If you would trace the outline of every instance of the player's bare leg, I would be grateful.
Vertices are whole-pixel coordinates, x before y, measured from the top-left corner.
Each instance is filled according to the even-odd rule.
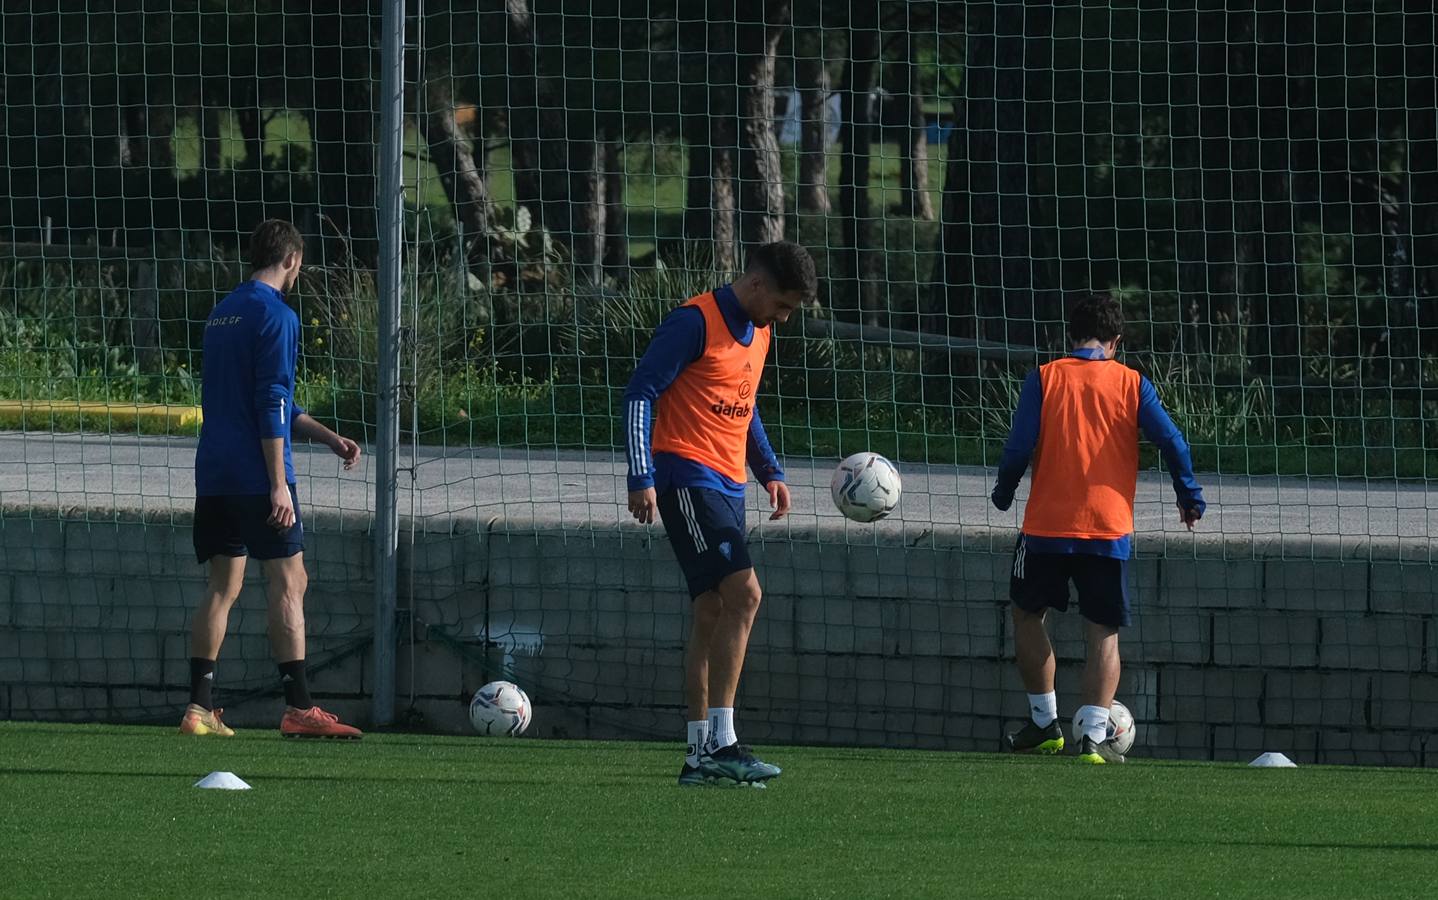
[[[686,698],[689,721],[707,720],[708,708],[711,646],[715,629],[723,607],[723,600],[719,593],[711,591],[701,595],[693,601],[692,610],[693,618],[686,660]]]
[[[1080,758],[1088,762],[1110,763],[1124,761],[1123,757],[1106,744],[1109,711],[1112,705],[1120,677],[1121,667],[1117,627],[1085,621],[1087,659],[1083,682],[1083,705],[1078,716],[1083,733],[1080,742]]]
[[[1087,660],[1083,681],[1083,703],[1107,709],[1111,707],[1117,689],[1121,671],[1121,664],[1119,652],[1118,628],[1085,621],[1085,633],[1087,648]]]
[[[750,633],[762,599],[762,592],[753,568],[731,574],[721,582],[717,591],[723,604],[712,635],[709,662],[709,703],[710,707],[733,708]]]
[[[711,590],[694,599],[691,608],[693,618],[685,664],[685,693],[688,710],[688,744],[685,763],[679,777],[679,785],[686,786],[704,784],[708,781],[701,765],[707,752],[709,660],[713,633],[723,607],[722,596]]]
[[[222,710],[214,708],[210,696],[215,664],[227,630],[228,616],[242,588],[248,558],[217,555],[210,559],[205,595],[194,614],[191,639],[191,665],[192,681],[191,700],[184,713],[179,729],[183,734],[231,736],[235,733],[221,720]]]
[[[1060,752],[1065,744],[1061,726],[1057,722],[1056,700],[1054,696],[1056,661],[1046,627],[1046,611],[1029,612],[1013,604],[1012,611],[1015,639],[1015,654],[1022,681],[1030,698],[1031,720],[1017,732],[1007,735],[1006,744],[1012,751],[1050,754]]]
[[[363,735],[359,730],[339,722],[336,716],[314,705],[309,695],[305,667],[305,625],[303,604],[308,582],[301,552],[292,556],[264,561],[267,586],[269,636],[273,654],[279,666],[285,692],[286,708],[280,727],[282,735],[289,737],[335,738],[357,739]]]
[[[706,769],[737,784],[761,783],[780,774],[780,768],[759,760],[738,741],[733,722],[733,709],[750,633],[762,599],[762,591],[754,571],[750,568],[730,574],[720,582],[717,591],[723,604],[711,637],[708,668],[709,672],[708,695],[710,727],[709,744],[711,750]]]
[[[1055,691],[1056,661],[1046,627],[1046,612],[1031,613],[1015,605],[1011,607],[1015,631],[1015,651],[1018,667],[1027,692],[1033,694],[1043,694]]]
[[[231,557],[216,555],[210,559],[205,596],[195,612],[192,625],[191,656],[213,660],[217,658],[227,630],[228,616],[242,588],[248,557]]]
[[[305,625],[303,603],[308,584],[308,578],[303,563],[303,552],[290,557],[265,561],[264,568],[267,583],[268,629],[273,657],[280,664],[303,660],[305,656]]]

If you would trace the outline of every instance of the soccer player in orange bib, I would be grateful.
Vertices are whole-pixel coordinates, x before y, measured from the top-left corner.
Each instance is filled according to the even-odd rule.
[[[790,242],[775,242],[750,250],[745,271],[735,282],[693,298],[669,314],[656,331],[625,392],[623,424],[628,462],[628,508],[638,521],[648,524],[660,516],[693,598],[693,620],[686,661],[687,755],[678,781],[682,785],[725,784],[758,785],[780,774],[780,768],[757,759],[738,739],[734,722],[734,704],[750,631],[761,600],[761,589],[747,550],[744,503],[747,465],[768,493],[775,521],[789,512],[790,500],[782,469],[765,435],[755,398],[771,339],[771,328],[816,294],[815,264],[806,250]]]
[[[1080,709],[1075,719],[1080,761],[1117,764],[1125,760],[1107,741],[1108,718],[1120,675],[1118,628],[1131,624],[1126,565],[1131,552],[1140,431],[1158,447],[1172,478],[1181,521],[1191,529],[1205,511],[1204,498],[1194,476],[1188,445],[1164,408],[1150,380],[1114,359],[1125,324],[1117,299],[1096,294],[1077,303],[1069,315],[1068,330],[1074,348],[1068,356],[1042,366],[1025,380],[991,498],[998,510],[1010,509],[1018,483],[1033,458],[1032,484],[1013,561],[1011,592],[1017,663],[1029,697],[1031,721],[1006,739],[1012,751],[1056,753],[1064,748],[1055,692],[1055,659],[1045,626],[1046,609],[1067,610],[1070,581],[1076,588],[1080,613],[1085,619],[1087,658]]]

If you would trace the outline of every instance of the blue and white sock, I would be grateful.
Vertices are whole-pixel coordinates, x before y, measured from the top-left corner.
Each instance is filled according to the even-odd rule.
[[[1083,736],[1088,737],[1096,743],[1101,743],[1107,739],[1107,729],[1109,718],[1109,709],[1092,705],[1085,705],[1080,708],[1076,716],[1076,730]]]
[[[700,763],[700,756],[706,752],[706,745],[708,740],[710,723],[708,719],[687,722],[687,739],[686,764],[692,767],[697,767]]]
[[[734,708],[718,708],[710,707],[709,712],[709,737],[708,750],[712,752],[737,743],[738,741],[734,725]]]
[[[1035,725],[1040,728],[1046,728],[1057,719],[1057,704],[1056,693],[1052,691],[1044,694],[1028,694],[1031,717]]]

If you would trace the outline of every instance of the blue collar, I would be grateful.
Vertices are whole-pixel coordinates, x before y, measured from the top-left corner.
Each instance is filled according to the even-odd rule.
[[[252,291],[259,295],[272,298],[283,302],[285,298],[285,294],[281,291],[268,284],[251,277],[246,283]]]
[[[740,304],[730,284],[726,284],[713,291],[718,307],[731,333],[737,341],[746,346],[752,341],[753,322]]]
[[[1096,348],[1082,347],[1071,350],[1069,356],[1087,360],[1105,360],[1110,358],[1104,352],[1102,348]]]

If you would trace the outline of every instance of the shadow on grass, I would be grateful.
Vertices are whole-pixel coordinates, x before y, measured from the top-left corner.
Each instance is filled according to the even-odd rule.
[[[260,774],[244,776],[252,785],[270,782],[380,783],[418,785],[424,784],[503,785],[553,787],[554,781],[540,778],[496,777],[478,771],[474,777],[413,777],[329,774],[312,775]],[[156,771],[128,772],[100,769],[70,768],[34,768],[0,767],[0,776],[53,776],[164,779],[197,779],[204,776],[193,771]],[[637,782],[656,781],[671,782],[673,777],[668,772],[629,777],[609,778],[586,778],[584,784],[591,785],[629,786]]]
[[[1130,847],[1134,844],[1190,849],[1201,846],[1258,847],[1281,849],[1347,850],[1358,850],[1430,852],[1438,851],[1438,843],[1376,843],[1229,839],[1219,840],[1204,840],[1187,837],[1179,839],[1147,838],[1128,835],[1111,837],[1075,836],[1070,839],[1078,843],[1109,844]]]

